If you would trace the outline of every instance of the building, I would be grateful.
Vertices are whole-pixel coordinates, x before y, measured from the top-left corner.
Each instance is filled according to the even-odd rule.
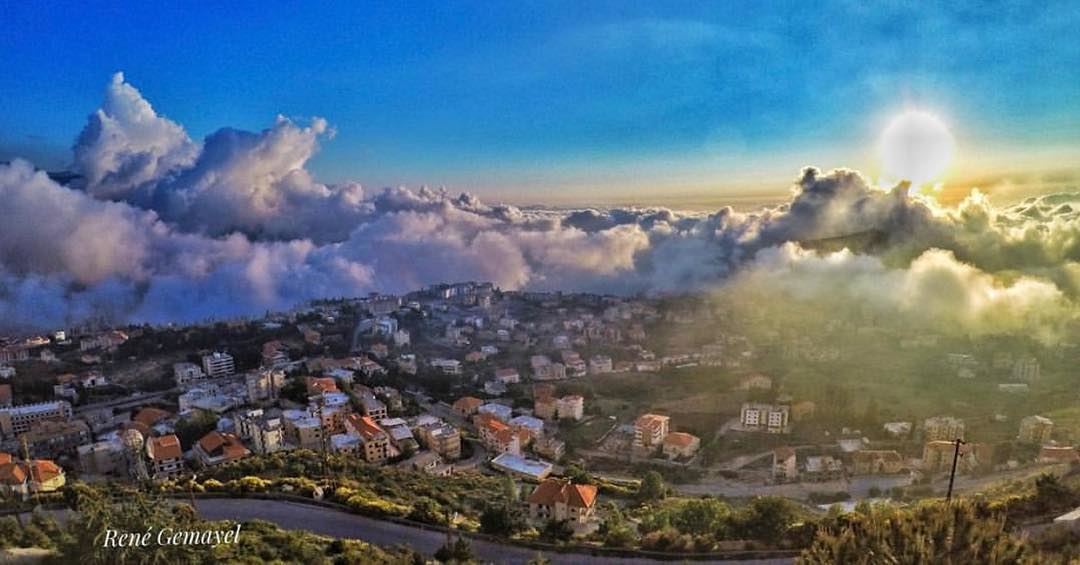
[[[462,365],[460,361],[455,359],[436,358],[430,361],[430,366],[445,375],[459,375],[462,371]]]
[[[740,382],[737,388],[740,390],[762,389],[767,390],[773,387],[772,379],[760,373],[756,373],[743,378]]]
[[[183,386],[192,382],[204,379],[206,376],[202,369],[196,364],[188,362],[182,362],[173,364],[173,373],[175,382],[179,386]]]
[[[446,464],[438,453],[431,451],[425,451],[416,454],[400,464],[401,467],[415,471],[421,471],[428,475],[437,476],[449,476],[453,474],[454,469],[452,465]]]
[[[862,450],[852,454],[853,473],[859,475],[895,474],[903,471],[904,463],[902,456],[896,450]]]
[[[807,479],[818,481],[825,481],[839,478],[844,475],[844,467],[842,461],[829,455],[807,456],[804,467],[804,474]]]
[[[183,470],[183,454],[180,442],[176,435],[167,435],[159,437],[151,437],[146,440],[146,453],[151,463],[150,473],[153,479],[158,480],[179,476]]]
[[[773,450],[772,476],[773,481],[779,483],[798,480],[798,470],[796,452],[792,447],[780,447]]]
[[[477,409],[477,414],[488,414],[503,422],[509,422],[512,417],[512,408],[507,405],[491,402],[480,405]]]
[[[1038,380],[1040,375],[1040,366],[1038,360],[1034,357],[1029,356],[1016,361],[1012,369],[1012,374],[1013,380],[1030,383]]]
[[[594,355],[589,359],[588,373],[594,375],[611,373],[613,370],[613,362],[611,357],[606,355]]]
[[[536,459],[527,458],[515,453],[502,453],[493,459],[490,463],[493,468],[500,471],[519,478],[532,481],[540,481],[549,476],[554,467],[551,463]]]
[[[477,413],[477,409],[485,403],[481,399],[469,396],[466,396],[459,399],[453,403],[452,407],[455,413],[465,418],[467,418]]]
[[[311,376],[305,378],[306,391],[308,395],[320,395],[329,392],[339,392],[336,381],[331,377],[309,377]]]
[[[508,421],[509,426],[516,430],[523,430],[530,435],[533,441],[543,437],[544,431],[544,421],[535,417],[522,415],[513,418]]]
[[[662,415],[648,413],[637,418],[634,424],[634,439],[633,443],[636,448],[652,450],[659,448],[669,433],[669,429],[670,417]]]
[[[557,461],[561,459],[565,453],[566,449],[566,445],[564,441],[558,439],[552,436],[546,436],[534,442],[532,448],[534,452],[553,461]]]
[[[380,463],[386,461],[390,456],[390,439],[385,430],[369,417],[352,414],[346,420],[346,425],[349,435],[353,435],[359,438],[360,444],[359,455],[366,461],[370,463]]]
[[[936,416],[925,420],[923,428],[924,432],[924,440],[928,441],[936,441],[941,440],[948,441],[952,441],[956,439],[963,439],[965,426],[963,421],[958,418],[946,416]]]
[[[386,432],[389,437],[391,443],[400,453],[414,453],[419,451],[419,444],[415,438],[412,431],[405,420],[401,418],[385,418],[377,421],[379,426]]]
[[[1027,443],[1042,444],[1050,441],[1053,429],[1053,423],[1050,419],[1037,415],[1022,418],[1019,429],[1018,440]]]
[[[530,519],[536,522],[563,521],[578,523],[584,523],[593,518],[598,491],[596,485],[577,485],[567,480],[557,479],[545,479],[526,499]]]
[[[363,415],[367,416],[376,421],[380,421],[388,418],[388,410],[386,405],[375,397],[374,392],[362,388],[357,395],[358,399]]]
[[[221,352],[215,352],[202,358],[203,369],[206,375],[210,378],[217,378],[229,376],[235,373],[235,366],[233,357],[227,353]]]
[[[417,427],[417,434],[424,446],[448,460],[455,460],[461,457],[461,437],[458,429],[447,423],[439,422]]]
[[[672,459],[694,457],[700,446],[700,438],[692,434],[681,432],[672,432],[667,435],[663,441],[662,451],[665,457]]]
[[[263,369],[245,375],[245,384],[247,391],[248,402],[253,403],[268,402],[277,400],[286,380],[286,376],[284,371],[279,369]]]
[[[923,456],[920,467],[922,471],[929,473],[950,471],[956,450],[956,445],[954,441],[935,440],[924,444]],[[958,470],[968,472],[973,471],[982,466],[986,466],[992,463],[992,453],[991,446],[987,444],[965,443],[960,445],[957,466]]]
[[[13,393],[12,386],[5,383],[0,385],[0,408],[10,408],[13,404]]]
[[[89,425],[83,420],[59,421],[45,420],[34,424],[29,431],[23,433],[18,436],[19,441],[33,457],[46,458],[58,458],[64,455],[74,453],[78,447],[91,441],[91,433]]]
[[[261,352],[261,363],[263,367],[277,368],[288,364],[290,360],[288,350],[283,343],[277,340],[272,340],[263,344]]]
[[[31,426],[39,422],[49,420],[60,420],[65,421],[71,419],[73,412],[69,402],[61,400],[56,401],[22,405],[4,408],[0,408],[0,437],[10,438],[30,430]]]
[[[740,422],[744,430],[751,431],[765,431],[771,433],[789,433],[789,406],[780,404],[750,403],[743,403],[740,414]]]
[[[558,419],[571,419],[576,421],[583,419],[584,403],[584,398],[579,395],[567,395],[556,400],[555,408]]]
[[[515,384],[520,382],[520,375],[516,368],[500,368],[495,370],[495,379],[504,384]]]
[[[230,463],[250,455],[250,451],[235,434],[212,431],[198,440],[193,448],[193,452],[196,458],[202,465],[207,467]]]
[[[240,438],[245,441],[252,451],[259,454],[269,454],[283,449],[285,436],[284,427],[280,418],[267,416],[262,409],[253,409],[236,417],[235,426]]]
[[[119,474],[126,471],[126,455],[123,444],[118,438],[111,440],[105,440],[78,446],[77,451],[80,471],[86,475],[106,475]]]
[[[26,500],[32,493],[57,491],[67,482],[63,469],[51,460],[41,459],[36,459],[28,461],[17,461],[7,454],[0,454],[0,495]]]
[[[1067,446],[1042,446],[1037,459],[1038,463],[1067,463],[1071,464],[1080,463],[1080,451],[1073,447]]]

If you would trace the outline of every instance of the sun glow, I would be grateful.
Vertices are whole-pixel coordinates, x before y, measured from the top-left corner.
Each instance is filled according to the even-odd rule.
[[[891,184],[902,181],[910,181],[914,189],[940,180],[952,160],[955,148],[955,141],[947,126],[937,117],[927,112],[910,110],[894,118],[882,133],[879,150],[883,183]]]

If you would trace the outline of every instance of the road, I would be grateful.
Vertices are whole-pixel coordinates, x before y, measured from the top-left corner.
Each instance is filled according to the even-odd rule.
[[[135,393],[130,396],[118,399],[91,404],[74,407],[74,413],[83,413],[89,411],[106,408],[129,408],[153,402],[165,397],[170,391],[163,391],[152,393]]]
[[[265,520],[288,530],[305,530],[330,537],[358,539],[380,546],[404,544],[426,555],[431,555],[446,542],[446,536],[443,532],[421,529],[311,505],[284,501],[244,499],[199,499],[196,503],[200,516],[206,519],[244,521],[255,519]],[[485,562],[504,564],[523,564],[537,555],[535,549],[474,539],[470,541],[474,554]],[[654,563],[659,561],[642,558],[597,557],[584,554],[546,554],[553,563],[596,564],[617,564],[624,565]],[[727,561],[722,562],[766,565],[791,563],[792,559],[772,559],[766,560]]]

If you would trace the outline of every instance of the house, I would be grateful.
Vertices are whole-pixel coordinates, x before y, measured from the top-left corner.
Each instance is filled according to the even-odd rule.
[[[772,473],[773,481],[779,483],[793,481],[798,478],[798,472],[796,452],[793,448],[784,446],[774,449],[773,454]]]
[[[896,450],[863,450],[852,453],[853,473],[859,475],[893,474],[902,472],[904,463],[902,456]]]
[[[571,419],[576,421],[583,419],[584,399],[581,395],[568,395],[557,399],[555,408],[558,419]]]
[[[183,454],[179,439],[175,434],[158,437],[151,437],[146,440],[146,453],[151,463],[150,471],[153,479],[157,480],[175,477],[183,471]]]
[[[740,382],[737,388],[740,390],[765,389],[769,389],[773,388],[773,383],[771,378],[759,373],[754,373],[740,380]]]
[[[662,415],[648,413],[641,416],[636,419],[634,425],[634,446],[638,448],[653,450],[659,447],[667,436],[669,432],[669,427],[670,417]]]
[[[456,375],[461,374],[462,370],[460,361],[453,359],[436,358],[431,360],[430,363],[431,367],[439,371],[445,375]]]
[[[662,453],[667,457],[671,459],[682,458],[690,458],[696,453],[700,446],[700,438],[692,434],[681,432],[671,432],[663,440]]]
[[[306,389],[308,395],[320,395],[327,392],[340,392],[334,379],[330,377],[309,377],[311,376],[305,378]]]
[[[438,453],[431,451],[425,451],[416,454],[400,464],[400,467],[415,471],[421,471],[429,475],[436,476],[450,476],[454,469],[452,465],[445,464]]]
[[[495,370],[495,379],[504,384],[514,384],[520,382],[520,375],[516,368],[500,368]]]
[[[0,452],[0,495],[26,500],[32,492],[52,492],[58,490],[64,486],[66,479],[63,469],[51,460],[39,459],[27,461],[16,461],[8,454]]]
[[[13,394],[11,384],[0,384],[0,408],[10,408],[13,404]]]
[[[963,420],[954,417],[944,416],[937,416],[926,419],[923,426],[924,434],[924,440],[928,441],[935,441],[939,440],[950,441],[957,439],[963,439],[965,426]]]
[[[1050,441],[1054,424],[1050,419],[1037,415],[1026,417],[1021,420],[1019,429],[1018,440],[1027,443],[1042,444]]]
[[[463,417],[467,418],[477,413],[478,408],[483,405],[484,401],[478,398],[469,396],[465,396],[454,402],[452,406],[454,412]]]
[[[497,453],[505,453],[520,454],[523,443],[522,436],[529,440],[528,432],[516,432],[505,423],[488,414],[479,414],[476,418],[476,424],[482,444],[488,449]]]
[[[557,479],[544,479],[526,499],[530,519],[536,522],[561,521],[567,521],[579,523],[584,523],[593,518],[598,491],[596,485],[578,485],[567,480]]]
[[[789,433],[789,406],[780,404],[750,403],[743,403],[740,414],[740,422],[743,428],[748,431],[766,431],[770,433]]]
[[[153,407],[146,407],[141,409],[132,417],[132,421],[142,425],[149,429],[153,429],[156,425],[172,418],[173,414],[165,410]]]
[[[588,373],[594,375],[611,373],[613,370],[613,362],[610,356],[597,354],[591,357],[588,366]]]
[[[1067,446],[1042,446],[1037,459],[1038,463],[1076,463],[1080,462],[1080,453],[1076,448]]]
[[[193,452],[196,458],[202,465],[207,467],[230,463],[246,457],[251,453],[236,435],[229,433],[221,433],[213,430],[198,440],[193,448]]]
[[[883,427],[886,433],[893,437],[907,437],[911,432],[913,428],[912,422],[900,421],[896,422],[889,422],[884,424]]]

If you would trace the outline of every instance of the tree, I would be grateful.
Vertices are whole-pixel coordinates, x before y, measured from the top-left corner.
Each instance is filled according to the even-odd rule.
[[[725,523],[730,514],[730,509],[724,502],[711,498],[689,500],[680,506],[672,518],[672,525],[677,528],[680,532],[699,535],[704,534],[717,534],[717,537],[724,537]]]
[[[656,471],[648,471],[645,475],[639,488],[637,497],[640,502],[651,502],[663,499],[666,495],[667,489],[663,482],[662,476]]]
[[[740,516],[738,529],[740,534],[745,537],[756,540],[775,543],[796,519],[796,512],[793,503],[783,498],[768,496],[754,498]]]
[[[444,520],[440,506],[436,501],[428,497],[420,497],[414,504],[412,509],[407,517],[410,519],[420,522],[432,524],[443,524]]]
[[[472,552],[471,546],[467,540],[459,536],[455,541],[449,541],[437,550],[433,556],[438,560],[447,563],[468,563],[474,561],[474,556]]]
[[[196,410],[190,417],[179,420],[176,425],[176,434],[182,445],[185,449],[191,448],[196,442],[208,433],[216,429],[219,417],[211,412],[202,410]]]

